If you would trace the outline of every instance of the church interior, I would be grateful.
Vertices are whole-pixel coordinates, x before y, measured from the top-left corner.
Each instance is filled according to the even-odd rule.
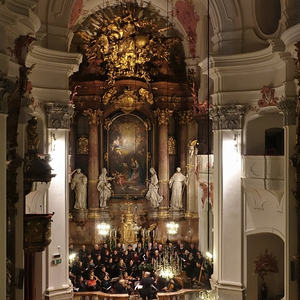
[[[0,249],[0,300],[77,300],[146,298],[137,292],[144,276],[152,279],[157,299],[284,300],[300,300],[300,83],[300,2],[295,0],[17,0],[1,0],[0,5],[0,231],[1,238]],[[163,282],[164,286],[158,287],[157,281]]]

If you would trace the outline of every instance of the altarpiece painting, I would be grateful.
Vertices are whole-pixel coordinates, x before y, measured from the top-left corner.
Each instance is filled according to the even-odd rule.
[[[124,114],[113,119],[108,131],[107,139],[108,167],[109,174],[115,178],[112,182],[114,194],[115,197],[128,195],[135,196],[143,196],[146,191],[147,163],[148,141],[148,133],[144,121],[135,115],[129,114]]]

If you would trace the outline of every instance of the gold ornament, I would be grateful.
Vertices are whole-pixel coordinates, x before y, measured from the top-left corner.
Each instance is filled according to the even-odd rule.
[[[168,154],[171,155],[176,155],[176,142],[175,138],[171,136],[171,137],[168,138]]]
[[[168,122],[173,113],[173,111],[168,109],[157,109],[154,113],[158,120],[159,125],[168,125]]]
[[[78,153],[81,154],[88,154],[88,138],[81,136],[83,137],[79,137],[78,142]]]
[[[123,2],[113,6],[100,9],[88,18],[83,24],[77,33],[81,40],[81,48],[89,62],[96,60],[102,62],[102,67],[108,78],[108,83],[113,83],[117,78],[130,77],[135,77],[143,79],[149,82],[152,75],[157,74],[161,63],[168,61],[170,50],[175,44],[179,42],[179,38],[168,37],[164,34],[166,21],[150,4],[146,7],[141,7],[135,2]]]

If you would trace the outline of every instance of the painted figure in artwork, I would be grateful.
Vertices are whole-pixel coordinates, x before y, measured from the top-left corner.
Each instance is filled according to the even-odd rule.
[[[145,198],[150,201],[151,205],[155,208],[158,208],[160,203],[163,199],[163,196],[160,195],[159,192],[158,180],[156,172],[154,168],[150,168],[150,172],[151,176],[147,194],[146,194]]]
[[[183,175],[180,167],[176,167],[176,171],[169,181],[169,186],[171,189],[171,208],[176,209],[182,209],[183,207],[182,199],[183,195],[183,191],[188,179],[187,176]]]
[[[100,206],[101,207],[105,207],[107,206],[107,202],[110,198],[112,193],[112,190],[111,185],[109,181],[113,180],[115,178],[107,176],[107,172],[106,168],[102,168],[102,173],[100,174],[98,183],[97,188],[99,192]]]
[[[115,195],[124,195],[128,194],[140,195],[144,195],[146,187],[147,157],[147,131],[144,122],[134,115],[122,115],[113,120],[108,132],[108,168],[109,172],[115,179],[112,183],[112,187],[114,191]]]
[[[77,209],[85,209],[86,207],[87,193],[87,178],[81,171],[81,169],[76,169],[71,181],[71,189],[75,191],[75,201],[74,208]]]

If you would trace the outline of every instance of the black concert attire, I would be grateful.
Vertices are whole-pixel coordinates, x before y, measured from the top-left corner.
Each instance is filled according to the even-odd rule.
[[[149,300],[153,299],[153,294],[152,287],[154,283],[153,279],[149,277],[145,278],[142,278],[139,284],[143,286],[141,290],[140,289],[140,294],[143,299],[144,300],[148,299]]]

